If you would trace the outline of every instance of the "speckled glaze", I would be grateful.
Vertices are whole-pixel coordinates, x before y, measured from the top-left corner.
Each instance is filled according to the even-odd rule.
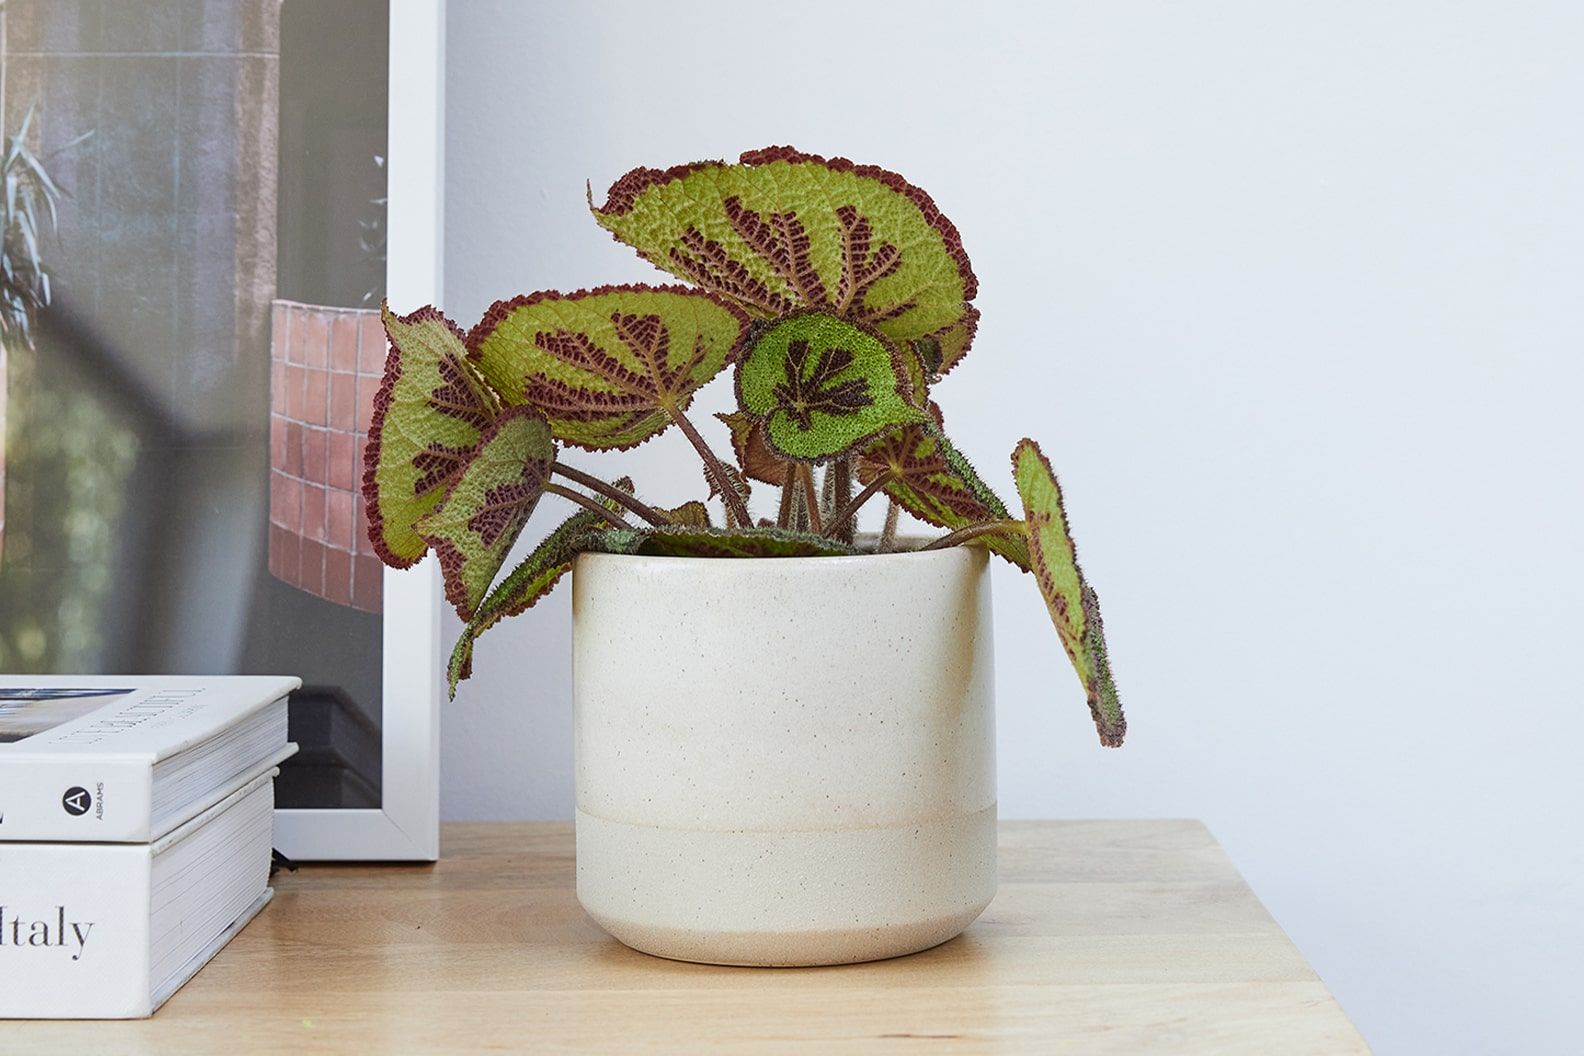
[[[995,893],[995,786],[990,582],[983,550],[961,547],[921,553],[810,559],[689,559],[585,554],[577,560],[573,586],[578,898],[588,913],[619,941],[642,951],[674,959],[740,965],[814,965],[866,961],[916,952],[953,938],[978,916]]]

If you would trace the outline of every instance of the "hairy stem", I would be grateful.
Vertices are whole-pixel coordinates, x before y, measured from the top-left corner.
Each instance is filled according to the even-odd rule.
[[[696,429],[679,408],[667,408],[669,414],[698,453],[721,495],[723,503],[740,524],[747,525],[752,523],[746,506],[724,470],[719,460]]]
[[[809,530],[816,534],[822,534],[819,498],[814,481],[811,467],[805,464],[799,464],[798,473],[808,509]]]
[[[858,510],[872,497],[894,480],[894,474],[889,471],[878,476],[830,516],[825,528],[825,535],[839,537],[846,541],[851,541],[853,533],[850,527]]]
[[[785,480],[782,487],[777,522],[778,527],[784,529],[790,527],[793,514],[793,503],[797,481],[797,469],[796,464],[788,463]]]
[[[856,522],[850,511],[839,521],[834,513],[846,510],[853,500],[853,484],[852,461],[850,457],[844,457],[837,460],[826,473],[832,481],[830,502],[831,516],[827,518],[827,531],[843,542],[852,543]]]
[[[1016,520],[999,520],[969,525],[934,540],[919,549],[924,550],[934,550],[954,546],[988,534],[1013,534],[1025,530],[1025,522]]]
[[[893,498],[889,503],[881,536],[877,548],[878,553],[889,553],[895,548],[896,536],[899,522],[900,506]]]
[[[795,484],[792,490],[792,507],[788,528],[793,531],[800,532],[809,532],[808,505],[805,492],[800,484]]]
[[[576,483],[580,484],[617,503],[649,523],[658,526],[662,526],[672,523],[663,514],[618,488],[598,478],[557,461],[552,465],[552,472],[557,473]]]
[[[728,530],[751,527],[751,526],[740,522],[737,517],[734,507],[724,504],[725,525]]]
[[[632,525],[598,501],[577,491],[552,483],[545,483],[544,491],[570,500],[601,516],[615,527],[632,530]]]

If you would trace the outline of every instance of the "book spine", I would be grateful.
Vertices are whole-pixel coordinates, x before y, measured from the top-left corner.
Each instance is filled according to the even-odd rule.
[[[0,980],[0,1018],[137,1018],[151,1013],[150,957],[151,853],[147,845],[0,844]]]
[[[152,806],[152,764],[147,758],[133,756],[23,757],[0,766],[0,841],[147,842],[150,838]]]

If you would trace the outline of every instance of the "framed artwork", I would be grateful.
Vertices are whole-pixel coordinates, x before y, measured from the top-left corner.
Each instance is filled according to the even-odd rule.
[[[360,508],[361,453],[386,348],[377,305],[427,303],[440,298],[443,0],[194,0],[7,0],[0,8],[0,113],[5,118],[7,181],[23,190],[5,205],[5,290],[0,302],[0,419],[6,439],[0,460],[0,671],[114,674],[295,673],[305,685],[290,701],[290,736],[301,748],[277,778],[276,845],[291,858],[432,861],[438,854],[438,710],[442,687],[439,574],[431,562],[401,573],[386,569],[370,550]]]

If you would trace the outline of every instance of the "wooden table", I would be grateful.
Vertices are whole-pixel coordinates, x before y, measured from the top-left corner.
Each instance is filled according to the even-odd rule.
[[[442,861],[433,866],[310,866],[278,878],[274,903],[150,1021],[115,1023],[0,1023],[3,1053],[291,1054],[296,1053],[798,1053],[1240,1054],[1341,1056],[1369,1051],[1325,987],[1253,895],[1204,826],[1192,821],[1002,823],[1000,894],[980,919],[960,938],[911,958],[835,968],[745,969],[675,963],[633,952],[610,939],[582,914],[575,900],[572,829],[561,824],[467,824],[445,828]]]

